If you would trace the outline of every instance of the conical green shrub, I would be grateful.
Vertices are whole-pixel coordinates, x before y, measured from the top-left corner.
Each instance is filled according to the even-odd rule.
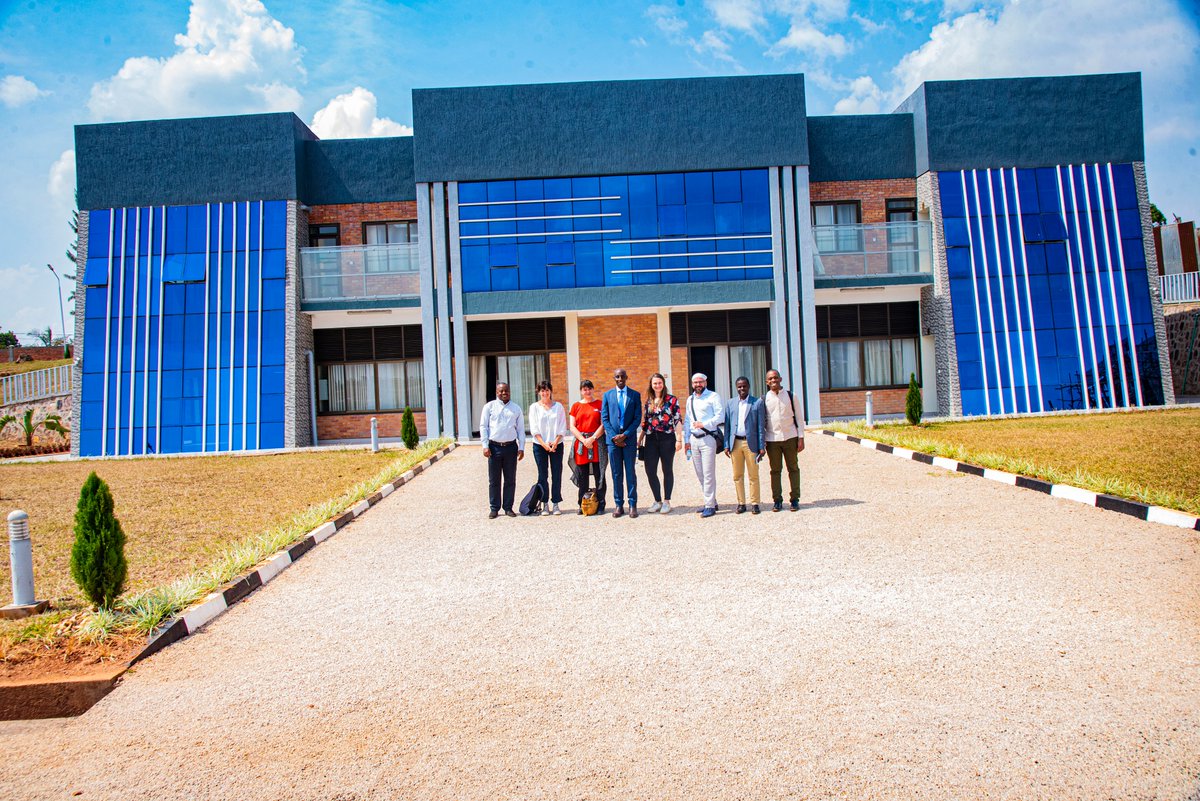
[[[402,417],[401,428],[401,438],[406,448],[411,450],[415,448],[419,442],[419,434],[415,423],[415,419],[411,408],[406,406]]]
[[[923,412],[923,403],[920,388],[915,377],[915,373],[910,373],[910,381],[906,397],[906,418],[911,425],[916,425],[920,423]]]
[[[118,520],[114,514],[114,501],[108,485],[92,471],[82,486],[74,523],[75,540],[71,554],[71,575],[87,599],[98,608],[110,608],[123,589],[127,574],[127,564],[124,551],[125,536]]]

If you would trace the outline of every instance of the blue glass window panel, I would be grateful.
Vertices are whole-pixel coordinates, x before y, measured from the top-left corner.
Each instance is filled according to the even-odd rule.
[[[944,220],[956,218],[961,218],[966,216],[961,188],[961,174],[956,172],[941,172],[939,176],[942,215]]]
[[[489,266],[493,268],[514,267],[518,264],[518,252],[516,244],[493,244],[489,246]]]
[[[604,285],[605,267],[603,256],[602,243],[595,241],[575,242],[576,284],[581,287],[598,286]]]
[[[1065,243],[1055,243],[1049,243],[1045,245],[1046,268],[1048,273],[1055,274],[1068,273],[1068,258],[1067,249]]]
[[[162,400],[162,416],[163,426],[177,426],[183,424],[183,399],[175,397],[168,398],[164,397]]]
[[[1145,273],[1139,271],[1126,276],[1126,285],[1128,294],[1131,317],[1134,324],[1147,324],[1153,322],[1153,315]]]
[[[283,249],[287,247],[286,236],[286,201],[269,201],[264,203],[263,238],[263,249]]]
[[[205,319],[203,315],[194,315],[190,314],[184,316],[184,338],[182,344],[183,356],[182,365],[191,368],[203,367],[205,336]],[[174,345],[173,336],[168,336],[164,330],[165,354],[169,353]]]
[[[107,315],[108,291],[107,287],[90,287],[85,289],[86,319],[105,318]]]
[[[262,393],[269,394],[279,394],[284,392],[285,388],[285,368],[281,365],[262,368]]]
[[[689,203],[686,207],[687,232],[688,236],[698,236],[711,235],[715,234],[714,208],[712,204],[698,203]],[[711,241],[706,248],[711,249]]]
[[[1021,212],[1025,214],[1038,212],[1041,208],[1039,201],[1036,178],[1033,169],[1017,169],[1017,197],[1019,201]]]
[[[706,172],[685,173],[685,198],[688,205],[698,203],[710,205],[713,201],[713,178],[712,173]]]
[[[1121,244],[1122,252],[1125,263],[1125,268],[1127,273],[1131,271],[1144,271],[1146,268],[1146,260],[1142,240],[1122,240]]]
[[[770,195],[767,169],[742,170],[742,193],[744,202],[754,202],[762,204],[768,204]]]
[[[1118,209],[1138,209],[1137,195],[1132,165],[1128,164],[1112,164],[1114,192],[1116,196]]]
[[[719,235],[734,235],[742,233],[743,229],[742,214],[742,207],[740,203],[718,203],[713,206],[715,221],[715,233]]]
[[[262,307],[264,311],[271,310],[281,310],[285,308],[285,292],[286,282],[281,279],[270,279],[262,281]]]
[[[1047,271],[1046,255],[1045,246],[1038,244],[1031,244],[1024,247],[1024,260],[1026,272],[1030,275],[1044,275]]]
[[[286,278],[286,258],[285,251],[281,249],[264,250],[262,256],[262,278]]]
[[[659,228],[657,207],[651,206],[632,206],[630,212],[630,237],[637,239],[650,239],[659,237]]]
[[[633,283],[637,285],[645,285],[658,284],[662,282],[662,278],[658,272],[645,270],[641,270],[632,275]]]
[[[514,221],[493,221],[488,224],[488,233],[494,235],[509,235],[517,232],[517,223]],[[514,216],[511,212],[502,216]],[[510,209],[513,207],[504,207]]]
[[[489,262],[489,246],[482,243],[463,243],[461,247],[463,291],[468,292],[488,291],[490,287]]]
[[[951,295],[955,332],[973,332],[979,330],[979,325],[976,319],[975,301],[972,290],[970,281],[951,281]]]
[[[267,365],[279,365],[284,363],[284,311],[263,311],[262,348],[262,364]]]
[[[109,266],[107,257],[87,258],[84,274],[84,285],[91,287],[106,286],[109,282]]]
[[[547,270],[547,288],[555,289],[560,288],[574,288],[576,284],[574,265],[548,265]]]
[[[538,200],[543,199],[543,185],[541,179],[527,179],[515,181],[515,198],[518,200]],[[525,204],[533,207],[538,209],[538,204]]]
[[[600,185],[599,178],[593,177],[571,178],[571,187],[572,197],[577,198],[594,198],[600,196]]]
[[[511,267],[493,268],[491,271],[491,285],[492,291],[511,291],[519,289],[519,279],[518,270],[515,266]]]
[[[475,182],[469,183],[460,183],[458,187],[459,197],[459,203],[478,203],[487,201],[487,187],[485,183]]]
[[[718,203],[739,203],[742,199],[741,173],[737,171],[720,171],[712,174],[713,184],[713,200]]]
[[[944,218],[943,223],[943,227],[946,245],[949,248],[968,247],[970,243],[970,238],[968,233],[967,222],[965,218]]]
[[[261,419],[263,423],[282,423],[284,419],[284,409],[283,394],[270,393],[266,392],[264,386],[264,392],[262,396],[261,411]]]
[[[654,175],[633,175],[628,178],[630,206],[657,206],[657,182]]]
[[[87,252],[85,255],[89,258],[104,257],[108,256],[110,251],[110,244],[108,233],[111,220],[111,216],[109,210],[98,210],[90,212],[88,216],[89,236]]]
[[[570,218],[563,219],[553,219],[544,221],[544,230],[549,233],[560,233],[574,231],[576,221]],[[568,207],[560,213],[564,215],[571,215],[570,204],[555,204],[558,205],[565,205]],[[548,215],[551,213],[547,210]]]
[[[743,207],[744,232],[750,234],[765,234],[770,233],[771,227],[769,203],[751,202],[746,201]]]
[[[260,447],[264,449],[275,449],[283,447],[283,422],[271,423],[264,422],[261,426],[261,434]]]
[[[1049,215],[1024,214],[1021,219],[1021,223],[1025,242],[1030,243],[1034,243],[1043,242],[1046,238],[1043,233],[1041,217]]]
[[[572,203],[572,213],[576,215],[597,215],[601,213],[601,201],[595,200],[588,200],[586,201],[577,201]],[[584,225],[581,226],[577,224],[576,228],[588,229],[601,227],[596,219],[584,218]]]
[[[1074,328],[1076,324],[1076,313],[1073,305],[1070,276],[1052,273],[1048,277],[1050,302],[1052,309],[1053,328]]]
[[[681,205],[666,205],[658,208],[658,236],[663,237],[682,236],[686,234],[687,227],[685,207]]]
[[[715,245],[715,250],[719,252],[729,252],[731,255],[717,256],[717,266],[742,266],[746,264],[746,255],[738,252],[747,249],[752,249],[758,244],[753,240],[747,241],[736,239],[734,240],[718,240],[699,244]]]
[[[545,256],[547,265],[567,265],[574,264],[574,247],[572,242],[562,242],[550,241],[545,246]]]
[[[104,372],[105,340],[106,321],[102,318],[85,321],[84,340],[85,346],[82,350],[82,368],[84,373],[100,375]]]
[[[1043,232],[1043,239],[1046,241],[1061,241],[1066,239],[1067,233],[1061,217],[1057,214],[1049,213],[1040,214],[1041,227]]]
[[[459,217],[460,221],[472,221],[485,220],[488,215],[488,207],[484,206],[459,205]],[[460,229],[461,234],[471,233],[465,227]]]
[[[572,197],[571,178],[552,178],[543,180],[543,187],[544,197],[549,200],[570,198]]]
[[[1044,211],[1058,208],[1058,187],[1054,168],[1037,168],[1035,172],[1040,208]]]
[[[520,289],[543,289],[547,287],[546,264],[546,245],[539,243],[522,243],[518,248],[518,279]]]
[[[489,231],[489,226],[486,220],[481,220],[477,222],[465,222],[460,225],[460,237],[473,237],[486,235]],[[482,209],[486,207],[476,207]]]
[[[1141,225],[1141,217],[1137,208],[1132,209],[1121,209],[1117,211],[1119,232],[1121,237],[1132,240],[1136,239],[1140,241],[1142,232]]]
[[[685,203],[684,179],[682,174],[661,174],[656,176],[657,182],[657,202],[661,205],[681,205]]]
[[[986,411],[984,394],[982,390],[965,390],[961,392],[961,397],[964,415],[975,415],[984,414]]]
[[[615,196],[623,199],[627,198],[629,193],[628,184],[628,180],[626,176],[609,176],[600,178],[600,194],[603,196]]]
[[[207,249],[207,236],[208,232],[207,207],[203,205],[186,206],[186,238],[185,251],[191,253],[205,253]]]

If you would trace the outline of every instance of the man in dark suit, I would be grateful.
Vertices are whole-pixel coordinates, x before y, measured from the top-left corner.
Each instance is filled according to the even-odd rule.
[[[601,411],[601,422],[605,431],[613,482],[614,505],[613,518],[620,518],[624,513],[623,505],[627,483],[630,518],[638,517],[635,468],[636,454],[636,433],[640,425],[642,416],[642,406],[640,394],[626,386],[627,374],[623,368],[617,368],[613,375],[615,386],[603,395]]]
[[[736,396],[726,402],[724,430],[725,455],[733,460],[733,477],[738,503],[736,512],[740,514],[746,512],[746,493],[744,485],[744,473],[749,473],[751,512],[755,514],[760,514],[759,462],[766,452],[765,435],[765,414],[762,400],[749,394],[750,384],[746,377],[740,377],[735,381]]]

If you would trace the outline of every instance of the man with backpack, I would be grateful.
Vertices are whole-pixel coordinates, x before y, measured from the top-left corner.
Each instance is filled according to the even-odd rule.
[[[765,374],[768,390],[763,399],[765,410],[765,430],[766,450],[770,465],[771,485],[773,497],[773,511],[778,512],[782,510],[782,466],[786,463],[790,485],[790,511],[799,511],[800,479],[797,459],[799,452],[804,449],[803,413],[796,398],[783,388],[782,377],[778,370],[772,369]]]

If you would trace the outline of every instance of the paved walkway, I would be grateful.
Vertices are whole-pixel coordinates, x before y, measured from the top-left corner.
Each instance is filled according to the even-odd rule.
[[[815,435],[803,458],[806,503],[798,514],[728,515],[732,493],[722,488],[722,514],[705,522],[688,513],[617,520],[575,517],[486,521],[484,463],[477,448],[461,448],[203,631],[144,663],[94,709],[78,719],[0,724],[0,798],[168,799],[845,798],[1009,799],[1194,798],[1200,783],[1200,559],[1197,535],[880,454]],[[681,457],[677,503],[695,509],[698,487]],[[521,486],[531,483],[532,459],[521,464]]]

